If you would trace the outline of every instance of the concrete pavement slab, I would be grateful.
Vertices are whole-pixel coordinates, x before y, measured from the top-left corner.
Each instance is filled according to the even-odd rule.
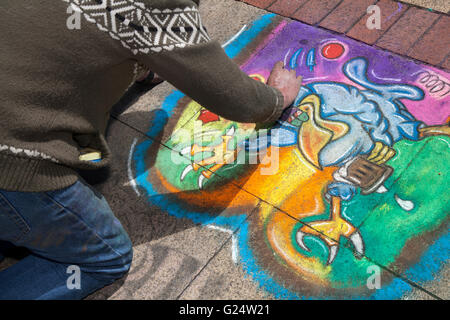
[[[161,114],[161,107],[165,99],[175,88],[165,81],[148,91],[141,86],[137,85],[132,86],[124,96],[113,108],[111,114],[121,121],[147,135],[151,138],[157,141],[162,142],[168,139],[171,133],[170,128],[164,130],[155,135],[148,131],[148,123],[158,121],[158,125],[164,127],[165,129],[170,119],[167,114]]]
[[[450,285],[450,265],[446,264],[440,274],[436,276],[434,280],[427,283],[422,283],[420,286],[429,292],[431,292],[437,296],[444,300],[449,300],[450,298],[449,290],[448,289]],[[417,289],[413,289],[410,294],[404,296],[404,300],[425,300],[434,299],[430,295],[421,290]]]
[[[266,291],[261,289],[251,276],[244,271],[240,262],[240,258],[236,259],[232,256],[232,252],[236,250],[238,245],[236,236],[235,234],[233,239],[229,239],[226,244],[203,270],[199,273],[197,277],[186,289],[180,297],[180,299],[191,300],[201,299],[202,300],[216,299],[221,300],[259,300],[274,299],[274,297]]]
[[[402,0],[402,2],[403,2],[423,7],[424,8],[430,9],[438,11],[445,13],[449,13],[450,11],[450,2],[446,0]]]

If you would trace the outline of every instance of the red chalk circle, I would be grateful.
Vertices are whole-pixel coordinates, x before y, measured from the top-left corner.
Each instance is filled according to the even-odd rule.
[[[329,43],[322,48],[322,56],[328,59],[336,59],[340,57],[344,54],[345,50],[344,46],[342,44],[338,43]]]

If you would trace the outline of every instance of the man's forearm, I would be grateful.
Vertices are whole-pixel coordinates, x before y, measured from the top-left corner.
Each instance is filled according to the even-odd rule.
[[[163,78],[192,98],[204,107],[217,114],[227,119],[240,122],[249,122],[264,123],[273,122],[279,118],[283,109],[284,99],[280,91],[248,77],[225,53],[219,43],[214,41],[156,54],[139,56],[140,60]]]

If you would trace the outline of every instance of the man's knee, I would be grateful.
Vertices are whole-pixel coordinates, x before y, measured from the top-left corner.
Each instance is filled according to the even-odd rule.
[[[119,244],[110,247],[112,254],[108,254],[108,256],[104,256],[100,258],[93,269],[89,267],[84,269],[84,271],[89,273],[95,278],[103,283],[103,285],[107,285],[125,276],[128,272],[131,266],[132,261],[133,257],[133,251],[132,244],[130,240],[126,234],[125,239],[122,239]]]
[[[120,262],[118,266],[114,266],[112,275],[116,279],[114,280],[119,279],[126,275],[130,269],[133,257],[133,251],[132,244],[128,237],[127,236],[127,241],[122,244],[121,249],[122,254],[121,252]]]
[[[129,269],[130,269],[133,257],[133,250],[131,241],[129,241],[127,245],[128,250],[127,251],[125,255],[123,255],[123,257],[122,276],[128,273]]]

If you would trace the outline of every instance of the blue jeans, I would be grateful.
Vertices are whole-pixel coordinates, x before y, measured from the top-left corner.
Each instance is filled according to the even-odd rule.
[[[12,266],[0,272],[0,299],[80,299],[122,277],[129,269],[132,258],[132,247],[130,239],[120,223],[114,216],[106,200],[83,181],[79,180],[73,186],[57,191],[34,193],[0,191],[0,240],[9,242],[16,246],[26,247],[31,251],[30,255]]]

